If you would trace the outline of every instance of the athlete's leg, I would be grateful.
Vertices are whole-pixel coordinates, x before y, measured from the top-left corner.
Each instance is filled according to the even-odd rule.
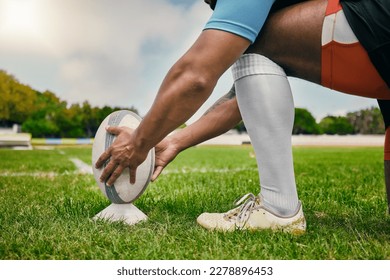
[[[288,7],[270,15],[257,41],[246,52],[251,53],[258,53],[270,58],[284,68],[288,75],[308,80],[345,93],[380,99],[390,99],[390,90],[373,65],[367,53],[358,40],[350,27],[338,0],[315,0],[304,2]]]
[[[282,216],[288,216],[297,212],[298,200],[295,182],[291,145],[291,136],[294,117],[294,106],[290,87],[284,71],[278,65],[264,57],[254,53],[258,51],[257,46],[261,46],[261,51],[265,50],[267,56],[276,57],[286,66],[286,61],[293,59],[294,63],[299,62],[305,63],[298,68],[306,70],[308,75],[304,75],[306,79],[314,81],[320,80],[321,38],[320,32],[325,12],[326,4],[322,1],[314,1],[315,6],[304,5],[304,8],[295,6],[284,9],[284,14],[280,18],[280,13],[274,14],[268,21],[267,27],[259,37],[259,41],[247,52],[249,53],[238,60],[233,67],[233,72],[238,103],[242,117],[251,139],[252,144],[255,150],[260,175],[261,191],[261,196],[265,207],[275,213]],[[301,40],[305,39],[313,45],[306,51],[299,47],[295,49],[289,48],[267,48],[270,44],[264,44],[262,37],[266,40],[275,40],[271,46],[278,43],[272,33],[282,31],[289,34],[277,35],[283,37],[289,37],[291,41]],[[310,32],[311,40],[307,38],[300,38],[300,33],[290,31],[290,27],[294,26],[294,29],[314,29],[315,21],[310,26],[297,24],[304,15],[309,19],[318,18],[317,32]],[[284,41],[285,46],[289,46],[289,41]],[[324,13],[317,13],[323,7]],[[315,61],[313,57],[319,57]]]
[[[301,78],[316,83],[320,84],[321,80],[321,36],[323,23],[328,0],[315,0],[301,3],[285,8],[270,15],[257,40],[247,51],[247,53],[258,53],[270,58],[282,67],[286,71],[287,75]]]
[[[390,101],[388,100],[378,100],[378,103],[382,113],[384,119],[386,131],[385,137],[384,152],[384,161],[385,181],[387,194],[388,210],[389,215],[390,213]]]
[[[291,136],[294,119],[294,105],[290,86],[285,73],[282,68],[267,58],[257,54],[248,54],[242,56],[233,66],[232,70],[235,83],[236,94],[239,108],[256,154],[257,162],[260,176],[261,194],[264,206],[276,214],[282,216],[289,216],[297,213],[298,199],[295,182],[291,144]]]
[[[295,182],[291,146],[291,136],[294,117],[294,106],[290,87],[284,71],[276,64],[264,57],[253,53],[259,52],[273,58],[277,58],[277,62],[285,67],[290,64],[294,65],[295,69],[288,69],[289,73],[316,82],[320,81],[321,67],[320,63],[321,57],[321,29],[326,7],[326,1],[313,1],[310,6],[305,3],[284,9],[282,14],[278,12],[270,17],[265,29],[260,35],[256,44],[247,51],[250,55],[243,56],[233,67],[233,72],[238,103],[242,117],[249,134],[257,157],[261,187],[261,194],[265,206],[278,215],[287,216],[296,212],[298,201]],[[306,40],[307,50],[303,50],[295,44],[296,48],[290,48],[291,42],[299,41]],[[290,31],[307,29],[308,36],[301,37],[302,33]],[[313,21],[307,24],[302,24],[302,16]],[[281,37],[289,38],[289,41],[283,40],[283,44],[277,40]],[[272,47],[281,43],[283,47]],[[276,37],[274,32],[279,33]],[[322,9],[322,13],[317,12]]]
[[[321,85],[322,67],[322,33],[324,18],[328,3],[328,0],[314,0],[288,7],[273,14],[269,17],[258,39],[247,51],[249,53],[257,53],[262,54],[270,58],[283,67],[288,75],[298,77]],[[385,145],[385,172],[387,193],[390,213],[390,130],[388,124]],[[382,96],[389,97],[390,92],[382,80]],[[381,107],[384,118],[389,107],[385,110]],[[390,101],[382,101],[382,104],[386,104]],[[345,75],[339,75],[342,79]],[[366,74],[366,70],[361,72]],[[374,93],[372,97],[376,97]],[[368,80],[373,80],[369,77]]]
[[[244,122],[250,136],[256,154],[261,186],[260,195],[246,194],[239,202],[240,206],[225,213],[203,213],[197,218],[197,222],[202,226],[208,229],[228,231],[236,229],[246,229],[255,230],[268,229],[281,230],[297,234],[305,233],[306,223],[296,189],[292,156],[291,135],[294,118],[294,106],[290,86],[285,73],[281,67],[265,57],[257,54],[248,54],[242,56],[232,67],[238,105]]]

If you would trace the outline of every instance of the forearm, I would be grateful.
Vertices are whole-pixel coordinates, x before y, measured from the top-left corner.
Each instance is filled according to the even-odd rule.
[[[162,84],[159,92],[151,108],[136,131],[134,132],[137,142],[141,144],[140,148],[149,149],[154,146],[171,132],[184,123],[195,113],[209,96],[214,88],[215,82],[203,83],[198,81],[194,74],[187,74],[191,71],[172,69]]]
[[[206,112],[201,118],[189,126],[172,135],[171,140],[178,151],[182,151],[188,148],[220,135],[235,127],[241,120],[241,116],[238,107],[235,95],[234,86],[226,95],[221,98],[213,105]]]
[[[250,41],[236,35],[216,30],[205,30],[190,49],[169,71],[160,88],[156,98],[150,110],[134,133],[132,142],[137,150],[145,151],[153,147],[171,132],[190,118],[200,107],[209,96],[221,75],[235,62],[247,47]]]

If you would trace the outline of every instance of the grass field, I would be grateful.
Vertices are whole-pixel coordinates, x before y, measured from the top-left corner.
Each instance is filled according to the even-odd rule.
[[[354,259],[390,259],[390,218],[386,213],[386,205],[383,172],[383,148],[294,148],[295,170],[299,194],[308,224],[307,234],[300,236],[270,232],[241,232],[225,233],[209,232],[196,225],[196,216],[205,211],[225,211],[231,208],[234,200],[248,192],[258,193],[258,178],[255,159],[250,157],[251,147],[208,147],[202,146],[184,151],[166,170],[155,183],[151,184],[135,205],[149,216],[149,220],[132,227],[119,223],[95,222],[90,219],[109,204],[96,185],[92,175],[79,174],[69,158],[78,158],[91,165],[91,148],[59,148],[52,150],[13,151],[0,149],[0,259],[177,259]]]

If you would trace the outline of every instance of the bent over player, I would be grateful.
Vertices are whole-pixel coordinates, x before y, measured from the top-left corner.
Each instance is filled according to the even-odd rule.
[[[102,174],[102,180],[112,184],[124,168],[129,168],[133,182],[137,166],[145,159],[148,151],[179,125],[192,116],[210,94],[220,76],[232,65],[236,98],[219,105],[197,123],[183,130],[178,140],[189,146],[213,134],[217,134],[237,123],[241,116],[248,130],[258,161],[261,188],[259,196],[250,194],[243,197],[242,205],[226,213],[204,213],[198,217],[197,222],[205,228],[220,230],[249,229],[278,229],[295,233],[303,233],[307,227],[296,189],[291,147],[291,135],[294,113],[294,105],[286,73],[348,93],[385,100],[390,99],[388,68],[389,31],[387,27],[389,8],[388,0],[341,1],[341,6],[338,0],[313,0],[286,7],[272,14],[263,30],[259,33],[274,1],[242,0],[217,0],[214,13],[196,42],[170,70],[164,80],[153,105],[138,128],[131,134],[122,128],[110,128],[109,132],[118,134],[117,140],[111,148],[101,156],[96,164],[99,168],[107,159],[112,158]],[[156,173],[171,161],[173,147],[163,143],[173,143],[165,138],[159,150]],[[372,50],[355,30],[363,20],[367,33],[376,39]],[[217,117],[219,122],[212,122],[202,128],[198,123],[208,117]],[[353,57],[344,56],[344,45],[353,50]],[[343,79],[341,73],[348,70],[348,79]],[[222,115],[221,107],[230,111]],[[261,55],[269,56],[272,61]]]

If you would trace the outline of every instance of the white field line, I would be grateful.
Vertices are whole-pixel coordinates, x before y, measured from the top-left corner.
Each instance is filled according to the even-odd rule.
[[[220,169],[208,168],[182,168],[180,169],[164,170],[162,174],[177,174],[196,173],[231,173],[245,171],[257,171],[257,169],[255,168],[224,168]]]
[[[78,159],[70,159],[76,165],[78,169],[77,171],[69,172],[67,171],[62,173],[52,172],[0,172],[0,177],[22,177],[26,176],[37,177],[54,177],[72,174],[92,174],[92,167]],[[175,174],[203,173],[232,173],[244,171],[257,171],[257,168],[224,168],[220,169],[208,168],[184,168],[180,169],[164,170],[162,175]]]
[[[71,158],[68,160],[72,161],[77,168],[78,169],[78,173],[83,174],[93,174],[92,167],[92,166],[87,164],[81,160],[77,158]]]
[[[61,175],[65,175],[74,173],[73,171],[72,173],[68,172],[59,173],[57,172],[10,172],[6,171],[4,172],[0,172],[0,177],[45,177],[49,178],[56,177]]]
[[[92,170],[92,166],[89,165],[79,159],[75,158],[69,158],[69,160],[73,162],[77,169],[76,171],[66,171],[61,173],[55,172],[11,172],[7,171],[3,172],[0,172],[0,177],[24,177],[28,176],[33,177],[45,177],[49,178],[66,175],[75,174],[75,175],[80,174],[93,174]]]

